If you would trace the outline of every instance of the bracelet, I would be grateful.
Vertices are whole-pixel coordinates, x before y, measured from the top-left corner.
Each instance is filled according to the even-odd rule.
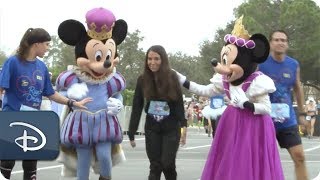
[[[69,99],[67,103],[67,106],[70,108],[72,108],[75,101],[71,99]]]

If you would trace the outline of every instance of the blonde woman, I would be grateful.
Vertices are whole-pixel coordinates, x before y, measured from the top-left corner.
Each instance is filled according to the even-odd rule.
[[[305,108],[306,114],[307,112],[306,119],[308,137],[309,139],[313,137],[315,121],[316,121],[317,110],[317,106],[315,101],[314,98],[310,97],[312,98],[308,98]]]

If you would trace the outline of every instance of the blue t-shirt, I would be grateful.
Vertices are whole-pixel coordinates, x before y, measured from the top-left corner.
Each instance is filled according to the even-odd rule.
[[[49,96],[55,94],[54,90],[50,81],[50,77],[46,66],[43,62],[38,59],[34,61],[19,60],[17,56],[13,56],[6,60],[3,66],[2,70],[0,74],[0,87],[5,89],[5,93],[3,101],[3,111],[19,111],[22,104],[23,105],[37,109],[39,109],[42,101],[42,96]]]
[[[266,75],[273,79],[274,83],[275,83],[276,91],[270,94],[270,99],[271,103],[284,103],[288,105],[290,113],[290,118],[285,119],[285,120],[280,122],[278,121],[274,121],[277,130],[297,125],[296,115],[292,105],[292,90],[296,82],[296,77],[297,69],[299,65],[298,61],[288,56],[287,55],[281,63],[273,59],[270,55],[265,62],[259,65],[259,71],[263,72]]]

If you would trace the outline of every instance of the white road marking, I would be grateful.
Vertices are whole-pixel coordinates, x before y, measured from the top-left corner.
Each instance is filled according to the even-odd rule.
[[[134,139],[137,140],[144,140],[146,138],[136,138],[138,139]],[[129,140],[122,140],[125,142],[129,142]]]
[[[54,166],[47,166],[39,168],[36,169],[39,171],[44,170],[48,170],[52,169],[61,168],[64,166],[62,165],[56,165]],[[197,146],[191,147],[182,147],[179,149],[186,150],[197,149],[202,148],[209,147],[212,145],[210,144],[208,145]],[[305,152],[309,152],[320,148],[320,145],[310,148],[304,150]],[[203,160],[189,159],[178,159],[176,160],[185,161],[201,161]],[[12,174],[19,174],[23,173],[23,170],[19,170],[17,171],[13,171]],[[280,162],[289,163],[294,163],[290,160],[284,160]],[[305,161],[308,163],[320,163],[320,161]],[[313,179],[314,180],[320,180],[320,172],[319,172],[318,176]],[[146,138],[138,138],[134,140],[143,140]],[[129,140],[128,140],[124,140],[122,141],[129,142]],[[143,160],[145,160],[144,158]]]
[[[286,163],[293,163],[293,161],[291,160],[281,160],[281,162]],[[304,161],[307,163],[320,163],[320,161],[316,160],[318,161],[314,161],[310,160],[311,161]]]
[[[311,180],[320,180],[320,171],[319,174],[313,179]]]
[[[181,147],[182,150],[186,150],[195,149],[207,147],[210,147],[211,145],[212,144],[208,145],[197,146],[191,147]]]
[[[38,171],[52,169],[58,168],[62,168],[63,165],[56,165],[54,166],[49,166],[38,168],[37,169]],[[23,173],[23,170],[17,170],[19,171],[14,171],[10,174],[18,174]],[[136,138],[138,139],[134,139],[137,140],[144,140],[144,138]],[[123,141],[127,142],[130,140],[124,140]]]
[[[62,168],[63,165],[57,165],[53,166],[47,166],[39,168],[37,168],[37,171],[46,170],[54,169],[58,168]],[[183,159],[177,158],[178,161],[195,161],[199,162],[204,161],[206,160],[192,159]],[[23,173],[23,170],[19,170],[17,171],[13,171],[12,174],[19,174]],[[293,163],[293,161],[289,160],[284,160],[280,162],[287,163]],[[320,161],[306,161],[306,163],[320,163]],[[130,159],[131,161],[135,161],[140,160],[142,161],[146,159]],[[320,171],[319,174],[317,177],[317,178],[319,177],[320,178]],[[320,179],[313,179],[314,180],[320,180]]]
[[[312,148],[305,149],[304,151],[307,152],[315,150],[315,149],[319,149],[320,147],[320,145],[317,146]]]
[[[38,168],[37,167],[37,171],[44,170],[53,169],[58,168],[62,168],[63,165],[57,165],[53,166],[49,166]],[[18,170],[20,171],[14,171],[10,174],[18,174],[23,173],[23,170]]]

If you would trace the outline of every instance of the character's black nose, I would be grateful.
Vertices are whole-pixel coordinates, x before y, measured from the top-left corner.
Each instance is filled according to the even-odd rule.
[[[109,68],[111,65],[111,63],[109,59],[108,59],[106,60],[105,61],[103,66],[106,68]]]
[[[215,67],[218,65],[218,60],[215,58],[214,57],[211,61],[211,65]]]

